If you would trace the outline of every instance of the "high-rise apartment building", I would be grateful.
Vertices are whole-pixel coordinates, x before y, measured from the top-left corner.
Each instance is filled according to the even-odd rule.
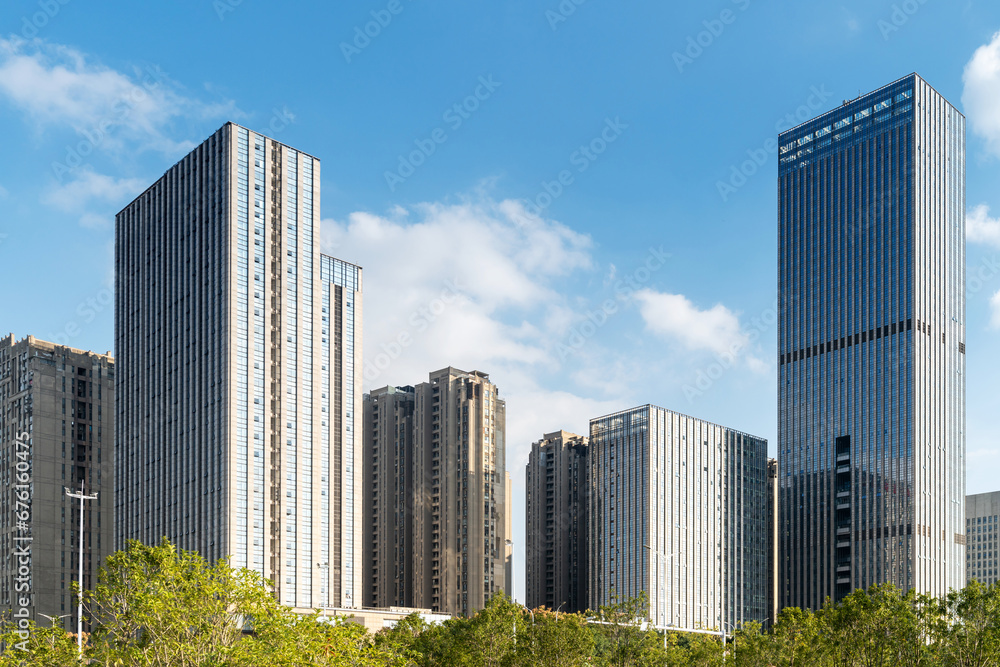
[[[371,466],[365,484],[365,506],[372,513],[365,517],[366,544],[371,554],[368,573],[373,603],[378,606],[412,606],[455,615],[468,615],[483,607],[497,591],[509,591],[507,543],[510,538],[506,516],[508,502],[505,463],[505,403],[485,373],[447,368],[430,374],[429,381],[410,388],[376,390],[367,395],[365,410],[365,452]]]
[[[115,362],[111,355],[88,352],[27,337],[17,342],[13,335],[0,339],[0,542],[6,556],[0,571],[0,612],[8,619],[28,618],[45,627],[50,623],[41,617],[46,614],[71,633],[77,630],[77,605],[70,586],[78,580],[80,500],[68,497],[64,490],[98,496],[84,503],[83,545],[84,563],[83,589],[93,591],[103,559],[113,551],[114,499],[113,471]]]
[[[964,511],[965,492],[965,120],[961,113],[914,73],[779,135],[779,443],[784,605],[817,609],[828,596],[837,601],[855,589],[883,582],[940,596],[965,584]]]
[[[655,627],[731,631],[749,620],[764,621],[767,613],[767,442],[763,439],[648,404],[590,421],[590,609],[609,604],[613,598],[634,597],[644,590],[648,596],[650,620]]]
[[[212,561],[228,555],[234,566],[251,568],[274,582],[279,602],[294,607],[355,607],[361,604],[361,469],[359,433],[361,404],[361,268],[320,254],[320,164],[316,158],[230,122],[182,159],[116,217],[117,487],[116,505],[117,547],[130,538],[153,544],[163,537]]]
[[[976,580],[985,585],[992,585],[1000,580],[1000,492],[992,492],[966,496],[966,569],[968,581]]]
[[[526,486],[525,597],[528,608],[544,607],[573,613],[586,611],[589,605],[588,544],[589,515],[588,510],[589,491],[588,476],[588,438],[564,431],[556,431],[533,443],[526,468]]]
[[[364,395],[363,449],[366,468],[363,487],[364,527],[363,561],[367,566],[364,604],[367,608],[414,607],[413,569],[414,565],[413,518],[414,500],[414,476],[417,472],[414,459],[414,421],[415,391],[413,387],[384,387]]]

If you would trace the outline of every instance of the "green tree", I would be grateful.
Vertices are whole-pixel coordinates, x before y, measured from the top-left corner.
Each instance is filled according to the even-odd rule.
[[[780,612],[770,634],[771,654],[769,658],[773,665],[780,667],[823,667],[834,664],[831,645],[827,636],[827,629],[820,618],[812,611],[789,607]]]
[[[5,620],[0,627],[0,646],[5,647],[0,657],[0,667],[64,667],[77,663],[78,651],[75,636],[69,634],[61,626],[43,627],[38,626],[29,620],[24,628],[9,620]]]
[[[760,624],[756,622],[749,622],[733,634],[732,641],[728,648],[732,663],[736,667],[769,667],[776,662],[775,642],[773,636],[764,632]]]
[[[100,570],[96,589],[84,596],[94,625],[91,654],[95,664],[108,665],[191,667],[206,664],[224,664],[256,620],[271,626],[281,617],[282,611],[257,574],[248,570],[234,570],[224,559],[210,566],[196,553],[179,550],[165,540],[159,546],[149,546],[133,541],[122,551],[111,555]]]
[[[587,623],[587,617],[581,614],[556,613],[544,608],[534,609],[534,618],[521,617],[528,621],[522,629],[518,626],[518,642],[515,654],[515,665],[546,667],[552,665],[571,667],[589,664],[594,652],[594,633]]]
[[[591,621],[598,626],[595,631],[597,663],[611,667],[629,667],[635,665],[641,665],[644,655],[650,652],[654,637],[657,647],[662,639],[655,631],[643,629],[648,617],[648,599],[644,591],[634,598],[628,598],[620,601],[612,592],[611,604],[599,607],[598,613],[591,617]]]
[[[904,593],[890,583],[854,591],[837,605],[829,605],[821,612],[843,663],[868,667],[885,667],[903,665],[918,667],[931,664],[932,657],[928,644],[929,637],[924,622],[925,611],[934,601],[916,594],[914,590]]]
[[[996,584],[990,587],[985,587],[977,581],[972,581],[961,591],[952,591],[943,599],[938,602],[937,613],[934,619],[935,649],[941,660],[941,664],[951,667],[986,667],[1000,664],[1000,587]]]

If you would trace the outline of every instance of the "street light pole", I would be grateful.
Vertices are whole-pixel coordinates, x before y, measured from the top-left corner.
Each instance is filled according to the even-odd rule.
[[[649,550],[651,554],[655,555],[658,558],[664,555],[659,552],[660,551],[654,549],[649,545],[644,544],[642,548]],[[667,649],[667,633],[664,628],[664,648]],[[675,556],[678,552],[674,552],[674,553],[667,555],[665,559],[669,560]],[[650,621],[652,622],[652,616],[653,612],[651,610],[651,617]]]
[[[83,580],[83,564],[84,560],[83,556],[84,544],[83,530],[84,524],[84,501],[97,499],[98,494],[86,495],[84,491],[84,479],[80,483],[81,488],[79,493],[71,492],[69,488],[64,487],[65,494],[69,497],[80,500],[79,531],[79,562],[78,581],[79,585],[78,598],[78,612],[77,635],[78,653],[82,661],[82,614],[83,608],[82,599],[84,583]]]
[[[330,608],[330,592],[329,587],[330,583],[329,576],[329,565],[328,561],[323,563],[317,563],[317,567],[322,570],[324,570],[325,588],[324,604],[323,605],[324,608]]]

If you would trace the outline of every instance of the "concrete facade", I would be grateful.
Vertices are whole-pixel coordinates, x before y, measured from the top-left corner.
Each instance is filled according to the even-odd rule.
[[[573,613],[586,611],[589,605],[588,542],[589,527],[588,438],[564,431],[556,431],[533,443],[526,468],[526,580],[525,597],[528,608],[546,607]]]
[[[505,461],[505,403],[485,373],[447,368],[430,374],[429,381],[410,388],[371,391],[366,400],[366,450],[369,454],[366,507],[372,513],[364,521],[373,556],[368,571],[374,600],[396,607],[412,591],[411,605],[453,615],[470,615],[483,607],[493,594],[509,589],[507,540],[511,539],[506,515],[508,506]],[[413,396],[412,438],[398,429],[409,428],[407,410]],[[412,490],[408,490],[407,475],[412,479]]]
[[[365,607],[382,608],[393,606],[412,607],[414,598],[413,576],[414,560],[413,526],[414,478],[413,452],[415,391],[413,387],[385,388],[375,390],[364,396],[364,543],[363,558],[366,565]]]
[[[970,495],[966,497],[966,569],[968,581],[976,580],[983,584],[991,585],[1000,580],[1000,491],[980,494]]]
[[[50,622],[40,616],[65,617],[56,621],[68,631],[77,632],[77,604],[70,587],[78,578],[80,501],[66,497],[65,488],[98,496],[84,505],[84,589],[93,590],[98,569],[114,548],[114,509],[113,458],[115,401],[115,362],[110,354],[98,354],[38,340],[32,336],[17,342],[12,335],[0,340],[0,546],[7,555],[0,570],[0,612],[9,618],[30,618],[46,628]]]

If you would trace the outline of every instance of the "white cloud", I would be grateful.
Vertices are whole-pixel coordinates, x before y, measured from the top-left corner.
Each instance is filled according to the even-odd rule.
[[[1000,32],[997,32],[989,43],[978,48],[966,66],[963,75],[964,87],[962,101],[972,130],[986,140],[989,148],[995,155],[1000,156],[1000,83]]]
[[[324,220],[322,234],[324,251],[373,270],[365,272],[365,388],[422,381],[430,370],[452,365],[469,370],[487,370],[504,365],[523,366],[552,365],[558,333],[573,317],[565,312],[566,300],[554,283],[575,271],[592,268],[591,239],[561,224],[529,215],[518,202],[493,200],[483,195],[450,204],[423,204],[407,210],[395,207],[387,217],[362,212],[350,215],[346,223]]]
[[[169,126],[178,118],[204,120],[238,113],[232,102],[207,104],[182,94],[178,85],[157,67],[136,68],[131,75],[114,70],[93,61],[84,54],[67,46],[52,44],[39,39],[26,40],[15,38],[0,40],[0,94],[7,98],[41,128],[64,125],[72,128],[90,147],[89,152],[98,147],[114,150],[125,148],[153,149],[169,153],[183,152],[193,146],[190,142],[173,140],[168,135]]]
[[[94,202],[102,204],[119,204],[130,200],[140,193],[147,185],[146,180],[135,178],[116,178],[89,170],[78,171],[68,183],[53,186],[43,197],[43,202],[65,212],[77,212]],[[92,213],[86,213],[82,216],[91,224],[98,216]],[[93,226],[85,223],[84,226]]]
[[[707,350],[717,354],[726,355],[743,347],[747,342],[747,337],[741,330],[738,316],[723,305],[717,304],[708,310],[701,310],[683,295],[663,293],[650,289],[643,289],[635,294],[635,299],[639,304],[641,314],[649,330],[663,337],[675,340],[690,350]]]
[[[996,292],[990,300],[991,314],[991,326],[995,329],[1000,329],[1000,291]]]
[[[1000,247],[1000,219],[989,217],[989,206],[981,204],[967,213],[967,241],[981,243]]]

